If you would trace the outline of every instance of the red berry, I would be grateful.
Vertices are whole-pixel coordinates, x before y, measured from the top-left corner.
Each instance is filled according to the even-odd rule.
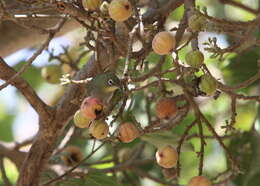
[[[93,97],[88,97],[84,99],[81,105],[81,106],[80,110],[82,114],[86,117],[90,119],[96,119],[100,114],[101,116],[101,114],[103,110],[103,104],[101,100],[97,98]]]

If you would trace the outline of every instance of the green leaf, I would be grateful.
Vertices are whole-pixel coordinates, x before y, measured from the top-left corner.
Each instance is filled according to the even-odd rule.
[[[3,141],[9,142],[13,141],[13,135],[12,126],[14,118],[14,116],[13,115],[9,115],[5,113],[1,113],[0,116],[0,140]]]
[[[235,128],[243,131],[247,131],[251,130],[253,124],[255,119],[257,110],[256,111],[255,105],[253,102],[252,104],[246,103],[248,104],[239,105],[237,108],[237,112],[236,123],[234,125]]]
[[[21,77],[25,79],[34,89],[39,87],[42,82],[43,82],[43,80],[41,76],[41,72],[40,68],[34,67],[36,66],[31,65],[26,71],[26,72],[23,73]],[[17,72],[18,71],[22,68],[22,66],[26,64],[27,63],[23,61],[14,66],[14,68]]]

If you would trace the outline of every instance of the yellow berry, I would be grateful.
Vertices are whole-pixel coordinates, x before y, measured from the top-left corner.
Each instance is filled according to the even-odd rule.
[[[108,11],[110,16],[114,21],[121,22],[126,20],[131,16],[132,12],[132,7],[129,1],[127,0],[112,0],[112,1],[109,6]]]
[[[99,120],[95,120],[90,126],[89,131],[91,135],[97,139],[101,140],[102,139],[106,138],[108,134],[109,130],[109,126],[108,125],[105,121]]]
[[[50,65],[48,66],[47,66],[43,68],[42,68],[41,72],[41,76],[48,82],[52,84],[56,84],[60,83],[60,79],[62,74],[61,69],[62,68],[58,65]]]
[[[162,167],[167,168],[173,168],[177,163],[178,158],[178,154],[175,148],[174,148],[169,145],[164,147],[163,147],[159,149],[156,153],[156,160],[158,164]]]
[[[206,74],[202,76],[201,75],[201,80],[199,86],[200,90],[207,94],[209,96],[215,95],[214,94],[215,92],[217,87],[217,83],[216,82],[210,75]]]
[[[140,135],[139,131],[135,125],[129,122],[124,122],[126,123],[121,123],[118,129],[118,137],[121,141],[125,143],[129,143],[133,141],[135,139]]]
[[[212,186],[211,182],[205,177],[203,176],[196,176],[194,177],[189,181],[188,186]]]
[[[75,126],[79,127],[80,128],[89,128],[89,127],[91,123],[92,119],[90,119],[84,116],[84,115],[79,109],[74,115],[73,121],[74,121]]]
[[[198,50],[194,50],[196,51],[192,51],[186,54],[185,59],[187,64],[191,66],[191,67],[198,68],[203,64],[204,58],[204,57],[203,53]]]
[[[160,55],[163,55],[170,54],[173,49],[175,49],[176,42],[175,38],[171,33],[165,31],[157,33],[153,39],[152,43],[152,47],[154,52]]]
[[[98,10],[102,2],[102,0],[84,0],[82,1],[83,7],[87,10],[92,10],[90,11]]]

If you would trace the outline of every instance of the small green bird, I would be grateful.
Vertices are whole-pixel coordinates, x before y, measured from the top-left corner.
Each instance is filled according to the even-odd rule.
[[[112,72],[105,72],[103,73],[97,74],[87,85],[87,95],[89,96],[93,96],[98,98],[107,106],[109,106],[115,103],[111,103],[112,99],[114,100],[114,96],[117,95],[118,95],[119,92],[122,93],[122,84],[118,77]]]

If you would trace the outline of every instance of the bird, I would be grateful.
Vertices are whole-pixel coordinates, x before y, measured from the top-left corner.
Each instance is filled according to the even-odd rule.
[[[120,96],[122,93],[123,88],[122,84],[120,80],[115,74],[114,72],[108,71],[106,72],[104,72],[100,73],[93,77],[91,81],[87,83],[87,87],[86,85],[87,91],[87,96],[92,96],[97,98],[101,100],[105,106],[110,107],[108,106],[112,105],[116,103],[111,103],[111,101],[115,102],[120,100],[118,97],[116,100],[114,96],[120,97]]]

